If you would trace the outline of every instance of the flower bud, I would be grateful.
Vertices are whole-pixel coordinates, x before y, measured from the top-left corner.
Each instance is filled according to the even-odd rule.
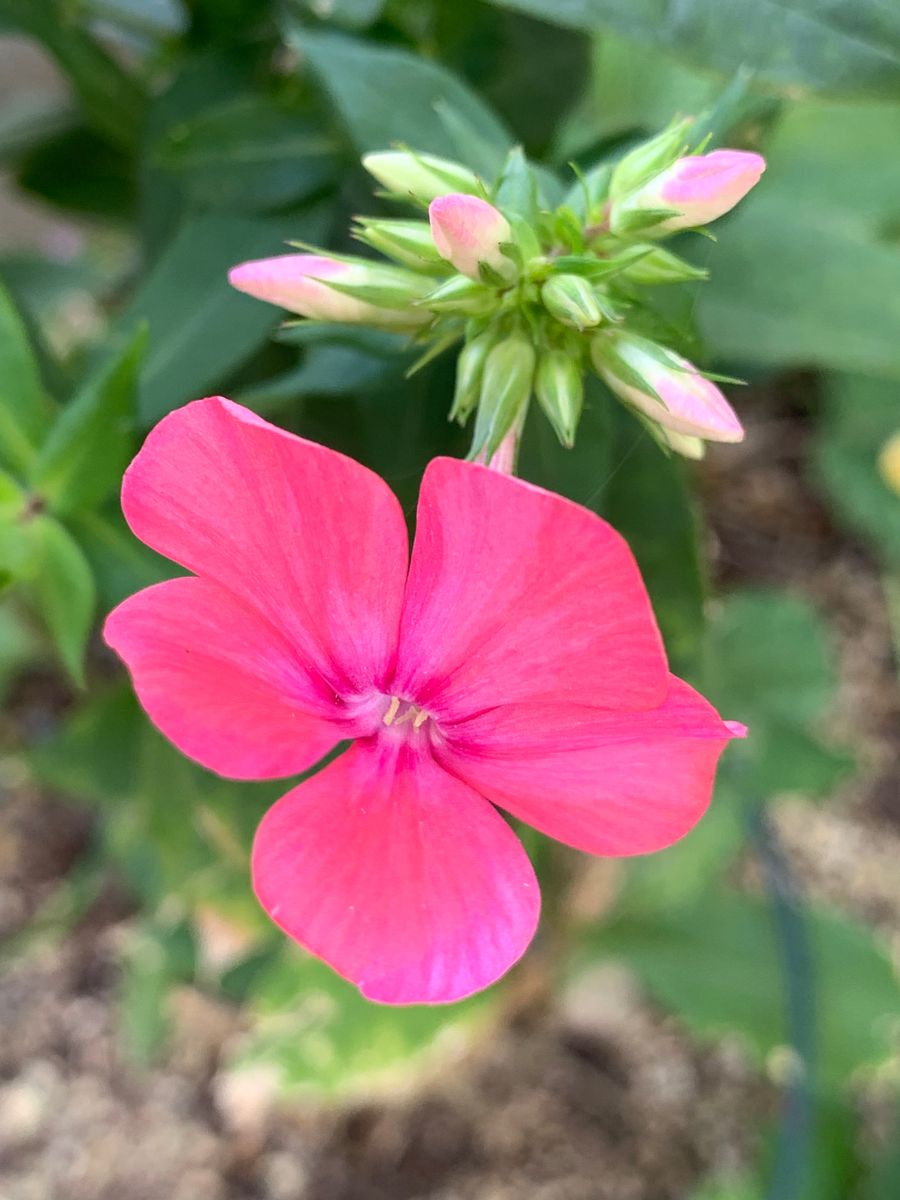
[[[406,306],[419,299],[429,283],[406,272],[363,261],[349,262],[315,255],[289,254],[240,264],[229,271],[229,282],[238,290],[307,318],[318,320],[395,327],[415,327],[429,320],[427,312]]]
[[[484,366],[488,354],[497,341],[495,332],[489,329],[464,344],[457,361],[454,397],[449,418],[464,423],[477,404],[480,396]]]
[[[721,442],[740,442],[744,436],[743,428],[727,400],[715,384],[704,378],[688,360],[648,340],[632,333],[598,334],[592,341],[591,351],[594,367],[614,393],[666,429],[676,433]]]
[[[619,275],[620,278],[634,284],[649,286],[704,280],[708,277],[708,270],[696,267],[662,247],[638,244],[632,249],[643,252],[632,264],[623,268]]]
[[[898,495],[900,495],[900,429],[883,444],[878,456],[878,467],[880,475],[887,486]]]
[[[359,218],[355,234],[356,238],[388,257],[414,270],[428,270],[436,266],[443,267],[443,262],[433,242],[429,225],[426,221]]]
[[[658,426],[658,432],[671,450],[681,456],[692,460],[699,461],[705,456],[706,446],[704,441],[700,438],[680,433]]]
[[[462,275],[455,275],[425,296],[420,302],[422,306],[436,313],[457,313],[472,316],[483,316],[493,311],[497,304],[497,296],[495,292],[483,284]]]
[[[437,197],[429,206],[429,218],[434,244],[440,255],[461,273],[477,280],[482,278],[482,264],[505,280],[513,280],[517,269],[500,247],[512,241],[512,231],[506,218],[488,202],[476,196],[460,194]]]
[[[436,197],[458,192],[477,193],[481,190],[477,177],[463,165],[428,154],[422,154],[407,150],[371,152],[363,156],[362,165],[381,184],[390,191],[399,195],[410,195],[419,201],[427,203]]]
[[[598,325],[602,319],[603,315],[593,290],[587,280],[580,275],[568,274],[553,275],[541,288],[541,297],[546,308],[558,320],[564,324],[581,330]]]
[[[614,168],[609,187],[610,194],[614,201],[630,193],[667,168],[687,148],[686,135],[691,122],[689,117],[674,122],[656,136],[640,144],[624,156]]]
[[[513,423],[522,415],[530,396],[534,376],[535,352],[531,341],[521,334],[515,334],[504,339],[490,349],[484,364],[478,412],[473,440],[473,450],[489,462]]]
[[[536,396],[562,444],[568,448],[573,447],[584,398],[584,386],[581,365],[567,352],[557,349],[542,352],[538,359],[534,382]]]
[[[615,204],[611,214],[611,229],[615,232],[622,232],[632,225],[637,213],[667,213],[652,227],[655,234],[700,226],[716,219],[732,209],[756,184],[765,169],[765,160],[759,154],[732,150],[721,150],[707,154],[680,158],[665,170]]]

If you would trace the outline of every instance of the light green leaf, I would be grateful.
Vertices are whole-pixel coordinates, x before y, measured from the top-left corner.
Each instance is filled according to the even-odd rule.
[[[761,1060],[773,1049],[786,1041],[782,967],[766,902],[724,891],[705,895],[695,907],[641,920],[622,918],[595,936],[594,948],[624,960],[632,967],[655,998],[676,1013],[692,1030],[705,1035],[740,1034]],[[867,929],[822,911],[805,915],[816,981],[817,1071],[821,1082],[830,1088],[844,1084],[858,1068],[875,1066],[887,1058],[898,1001],[897,981],[887,953]]]
[[[826,91],[890,93],[900,88],[900,9],[881,0],[856,0],[851,4],[822,0],[551,0],[492,0],[495,4],[578,29],[606,29],[641,43],[663,47],[697,65],[729,73],[746,66],[766,82],[785,89],[798,85]]]
[[[438,64],[400,48],[360,41],[335,33],[312,33],[291,25],[286,40],[307,60],[344,122],[358,152],[386,149],[391,142],[406,142],[412,149],[458,160],[461,156],[459,145],[438,112],[439,105],[454,113],[478,135],[481,153],[485,144],[496,152],[496,171],[514,139],[496,116],[462,81]]]
[[[824,403],[820,413],[814,449],[814,464],[818,476],[838,517],[878,548],[892,565],[900,567],[900,495],[889,487],[879,469],[878,458],[888,439],[900,433],[900,386],[862,377],[831,375],[824,382]]]
[[[284,241],[289,235],[316,242],[324,234],[324,213],[317,211],[298,218],[254,219],[213,214],[192,218],[178,232],[147,277],[122,318],[120,328],[129,329],[143,319],[149,326],[149,345],[140,380],[139,415],[144,423],[153,423],[170,410],[201,395],[212,385],[221,384],[228,373],[240,365],[267,337],[283,314],[279,309],[241,294],[228,285],[227,269],[243,260],[284,253]]]
[[[749,726],[749,738],[731,748],[732,758],[743,763],[755,794],[762,798],[785,792],[800,792],[813,796],[829,792],[854,766],[854,759],[846,749],[828,744],[818,728],[835,694],[835,671],[826,632],[817,613],[804,601],[779,592],[749,591],[734,594],[725,601],[707,637],[704,690],[726,718],[738,720]]]
[[[0,464],[18,471],[26,470],[48,422],[49,411],[36,360],[30,347],[24,326],[7,291],[0,284]]]
[[[900,378],[900,249],[891,235],[900,176],[900,105],[809,103],[790,108],[766,149],[768,169],[754,191],[719,227],[719,242],[703,256],[713,278],[697,290],[697,320],[710,347],[722,358],[782,367],[814,365]]]
[[[498,993],[497,989],[452,1006],[419,1005],[399,1008],[373,1004],[320,961],[286,944],[282,953],[254,987],[250,1016],[250,1032],[233,1062],[234,1069],[267,1063],[277,1070],[284,1091],[340,1091],[367,1090],[394,1073],[408,1079],[412,1063],[439,1049],[439,1038],[457,1041],[461,1033],[488,1014]]]
[[[40,515],[29,521],[28,530],[33,552],[28,587],[35,606],[46,624],[60,657],[73,681],[80,687],[84,682],[84,654],[93,619],[95,606],[95,585],[90,568],[81,549],[65,528],[50,516]]]
[[[147,330],[142,327],[106,356],[100,368],[91,374],[62,412],[51,429],[31,470],[31,485],[53,512],[63,515],[90,508],[105,498],[119,482],[132,450],[138,372],[147,344]]]

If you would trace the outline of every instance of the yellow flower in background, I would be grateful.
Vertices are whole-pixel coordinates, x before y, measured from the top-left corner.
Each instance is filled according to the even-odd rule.
[[[878,469],[886,485],[900,497],[900,430],[898,430],[885,442],[878,456]]]

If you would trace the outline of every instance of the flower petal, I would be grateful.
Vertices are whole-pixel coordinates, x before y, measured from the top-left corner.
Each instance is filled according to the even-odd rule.
[[[214,581],[262,614],[290,640],[300,661],[343,694],[378,685],[393,659],[407,563],[407,533],[398,501],[379,477],[345,456],[274,427],[246,409],[221,398],[207,398],[175,411],[156,425],[126,473],[122,497],[123,509],[134,534],[153,548],[197,574]]]
[[[522,846],[502,817],[462,782],[446,773],[430,756],[372,739],[359,742],[320,773],[286,795],[263,818],[253,849],[253,882],[263,908],[284,931],[357,985],[368,999],[399,1004],[456,1001],[493,983],[521,956],[533,935],[539,912],[538,884]]]
[[[624,540],[606,523],[586,509],[525,482],[470,463],[438,458],[426,470],[419,501],[416,536],[402,621],[395,693],[411,697],[438,717],[460,718],[503,703],[548,701],[611,708],[651,707],[664,699],[669,683],[664,649],[636,563]]]
[[[334,700],[323,692],[321,682],[307,673],[284,638],[273,626],[217,585],[198,578],[183,577],[152,586],[123,601],[107,618],[104,633],[106,641],[124,659],[131,673],[137,695],[151,719],[181,751],[215,772],[235,778],[258,779],[288,776],[311,767],[347,734],[327,717]]]
[[[709,804],[718,757],[730,738],[746,733],[742,726],[724,723],[712,707],[684,682],[672,676],[669,696],[661,706],[650,711],[601,713],[555,707],[515,706],[493,710],[450,729],[440,761],[491,801],[555,839],[590,853],[615,856],[653,852],[685,835],[701,817]]]

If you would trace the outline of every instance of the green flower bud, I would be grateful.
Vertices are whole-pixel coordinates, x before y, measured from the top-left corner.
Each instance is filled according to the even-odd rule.
[[[367,153],[362,159],[362,165],[380,183],[390,191],[399,195],[409,195],[421,202],[428,203],[436,197],[453,193],[481,194],[482,189],[477,177],[467,168],[461,164],[432,155],[408,150],[396,150]]]
[[[614,169],[610,185],[610,197],[615,200],[638,188],[644,182],[668,168],[686,149],[686,133],[691,123],[691,119],[682,119],[674,122],[657,136],[641,144],[624,156]]]
[[[437,313],[457,313],[472,316],[483,316],[493,311],[497,304],[496,292],[481,283],[462,275],[455,275],[422,299],[422,305]]]
[[[484,363],[478,411],[473,442],[473,451],[489,461],[516,420],[521,417],[530,397],[534,375],[535,351],[531,341],[521,334],[515,334],[504,339],[491,348]]]
[[[584,384],[580,363],[564,350],[547,350],[539,355],[535,377],[535,393],[540,404],[551,423],[561,443],[568,448],[573,447],[584,398]]]
[[[497,342],[497,336],[494,330],[489,329],[465,344],[460,352],[457,362],[454,398],[449,419],[464,423],[479,401],[484,367],[488,354]]]
[[[559,274],[551,277],[542,287],[541,294],[544,305],[555,318],[564,324],[581,330],[600,324],[603,315],[593,290],[587,280],[581,276],[570,274]]]
[[[411,269],[428,270],[437,267],[447,269],[433,242],[429,225],[426,221],[359,218],[355,234],[356,238],[388,257]]]

